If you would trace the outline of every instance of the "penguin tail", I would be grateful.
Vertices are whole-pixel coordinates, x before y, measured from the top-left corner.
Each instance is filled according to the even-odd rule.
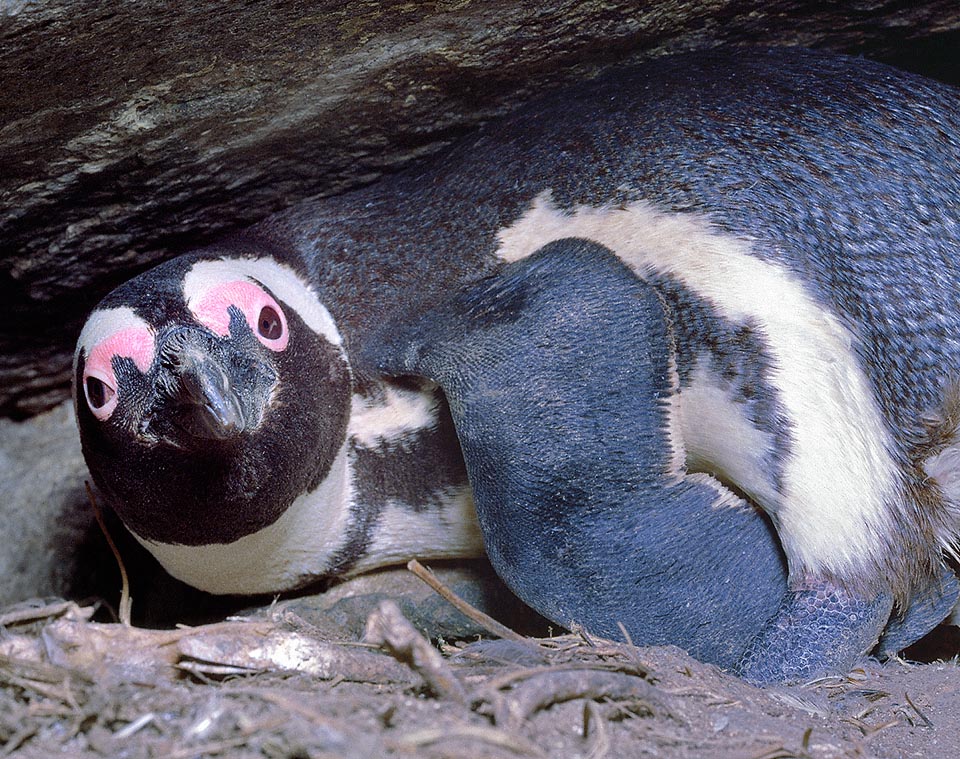
[[[909,458],[916,474],[915,481],[918,485],[917,500],[926,529],[933,542],[941,547],[942,551],[955,562],[960,563],[960,382],[953,382],[947,387],[940,407],[925,414],[917,431],[912,437]]]

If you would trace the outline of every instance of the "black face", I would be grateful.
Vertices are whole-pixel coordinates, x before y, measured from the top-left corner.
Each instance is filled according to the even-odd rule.
[[[344,441],[350,405],[351,376],[341,348],[316,332],[269,286],[238,273],[236,280],[216,283],[189,307],[184,296],[184,275],[198,257],[178,259],[132,280],[107,297],[90,319],[106,312],[115,323],[98,333],[96,343],[79,348],[75,375],[78,419],[85,458],[96,483],[127,526],[140,537],[159,542],[192,545],[230,542],[272,524],[299,494],[313,489],[323,480]]]

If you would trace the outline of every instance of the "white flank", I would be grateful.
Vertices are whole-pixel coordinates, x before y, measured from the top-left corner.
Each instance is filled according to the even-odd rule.
[[[192,546],[160,543],[136,537],[172,576],[202,590],[217,594],[248,594],[271,593],[296,587],[309,577],[320,577],[327,574],[331,558],[345,543],[351,517],[352,487],[348,445],[345,441],[325,479],[314,491],[299,496],[275,523],[231,543]]]
[[[342,339],[333,319],[310,285],[296,274],[293,269],[269,257],[257,258],[224,258],[217,260],[196,262],[185,275],[183,287],[187,305],[192,311],[213,286],[239,280],[244,280],[260,284],[270,289],[274,296],[295,311],[311,330],[322,336],[332,344],[340,346]]]
[[[351,572],[357,572],[385,565],[405,562],[414,557],[423,559],[474,558],[484,555],[482,537],[476,515],[471,487],[464,485],[446,493],[438,506],[430,506],[418,512],[405,504],[388,504],[379,519],[370,548]]]
[[[571,236],[593,240],[611,249],[641,277],[658,272],[672,277],[710,304],[720,316],[738,325],[750,320],[761,328],[776,368],[769,378],[790,421],[793,446],[783,472],[784,495],[762,506],[773,512],[792,570],[828,570],[847,577],[859,573],[881,549],[888,518],[886,502],[895,497],[899,486],[888,434],[866,378],[858,367],[850,335],[843,325],[808,293],[800,280],[785,268],[752,255],[750,242],[714,229],[706,217],[691,213],[666,213],[641,200],[624,207],[557,209],[547,192],[536,199],[527,213],[499,233],[500,255],[507,262],[524,258],[551,241]],[[727,467],[737,468],[720,440],[720,450],[709,452],[713,461],[723,456]],[[750,470],[752,453],[742,465]],[[687,419],[688,429],[698,421]]]
[[[385,397],[378,402],[353,395],[348,434],[358,445],[368,448],[402,443],[404,439],[423,430],[433,428],[437,421],[437,398],[428,391],[412,390],[384,384]]]

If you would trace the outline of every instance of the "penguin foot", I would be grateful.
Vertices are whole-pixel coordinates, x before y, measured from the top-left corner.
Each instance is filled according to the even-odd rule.
[[[796,590],[788,591],[774,616],[748,646],[737,667],[738,673],[745,680],[756,685],[805,681],[819,676],[844,672],[874,648],[891,614],[893,601],[889,593],[867,598],[853,593],[828,580],[808,579]]]

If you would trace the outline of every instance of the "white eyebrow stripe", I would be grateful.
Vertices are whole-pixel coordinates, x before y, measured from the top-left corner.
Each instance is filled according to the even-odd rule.
[[[80,353],[89,356],[94,347],[117,332],[131,328],[142,328],[152,334],[156,332],[155,328],[139,316],[131,307],[123,306],[122,307],[104,308],[95,309],[88,318],[79,336],[74,357],[74,374]]]
[[[256,282],[270,289],[275,296],[295,311],[311,330],[325,338],[331,344],[338,345],[342,344],[342,337],[333,318],[318,297],[314,289],[291,268],[270,257],[250,258],[234,258],[225,257],[215,260],[204,260],[196,262],[184,276],[183,288],[186,305],[192,309],[214,285],[241,279]]]

